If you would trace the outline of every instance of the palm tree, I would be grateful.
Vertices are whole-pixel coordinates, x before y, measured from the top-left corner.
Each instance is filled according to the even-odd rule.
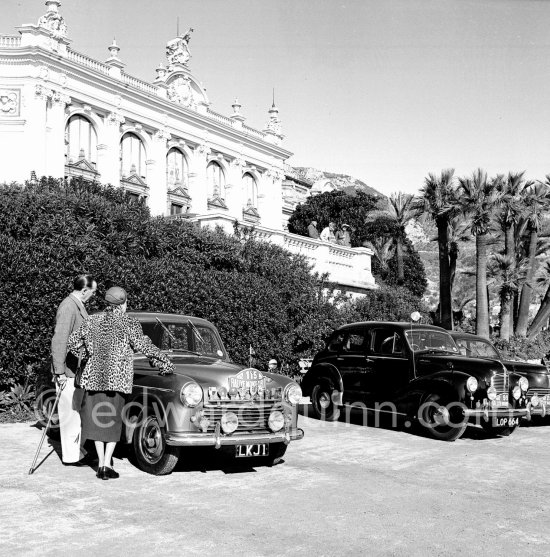
[[[537,280],[538,283],[547,287],[545,293],[538,311],[528,330],[528,337],[533,338],[538,334],[550,317],[550,261],[546,261],[542,270],[542,275]]]
[[[490,334],[489,323],[487,283],[487,244],[491,223],[491,219],[496,207],[498,178],[489,180],[485,171],[477,169],[470,178],[459,178],[459,186],[460,200],[464,214],[469,218],[470,226],[472,232],[476,238],[476,333],[488,339]]]
[[[518,315],[515,332],[516,336],[525,337],[527,333],[529,314],[529,309],[534,288],[533,280],[535,275],[537,260],[536,260],[539,232],[541,227],[543,212],[549,207],[550,201],[550,174],[546,178],[546,183],[539,182],[530,186],[525,189],[524,203],[526,208],[527,216],[527,226],[529,237],[527,259],[527,270],[525,280],[522,287],[518,310]]]
[[[453,169],[442,170],[440,177],[430,173],[426,179],[424,185],[420,191],[420,196],[415,200],[414,207],[425,215],[430,217],[436,223],[438,238],[440,289],[439,317],[441,326],[449,330],[453,329],[451,289],[451,280],[449,256],[449,223],[459,212],[456,195],[456,188]]]
[[[506,271],[501,267],[501,272],[510,277],[514,276],[517,263],[516,253],[516,241],[515,234],[521,218],[525,211],[525,206],[523,202],[523,196],[525,189],[530,187],[533,183],[524,181],[524,172],[509,173],[506,179],[500,180],[499,195],[500,193],[501,209],[497,218],[504,235],[504,255],[506,259]],[[500,337],[507,340],[513,330],[513,305],[514,297],[517,296],[518,288],[501,290],[500,322],[501,326]]]
[[[500,338],[508,341],[513,331],[512,322],[510,318],[512,314],[512,305],[514,293],[518,291],[519,285],[524,275],[524,265],[517,266],[515,256],[511,257],[505,254],[495,254],[490,259],[489,266],[498,286],[498,292],[500,300]]]
[[[388,204],[388,212],[398,228],[399,232],[395,239],[397,266],[397,282],[401,285],[404,281],[404,268],[403,245],[403,239],[405,235],[405,227],[418,213],[414,206],[414,195],[400,192],[390,196]]]
[[[380,265],[380,270],[383,280],[387,277],[389,270],[389,262],[393,255],[394,239],[381,236],[371,241],[365,242],[366,246],[372,249],[374,255]]]
[[[465,222],[462,216],[456,216],[449,221],[448,233],[449,249],[449,267],[450,273],[451,295],[453,291],[457,263],[460,250],[460,242],[466,242],[470,240],[471,236],[467,232],[468,226]]]

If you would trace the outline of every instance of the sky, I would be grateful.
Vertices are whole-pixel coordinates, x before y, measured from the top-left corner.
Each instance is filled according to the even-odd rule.
[[[467,175],[480,166],[492,174],[524,170],[531,179],[543,179],[550,171],[550,0],[63,0],[60,10],[67,24],[72,49],[103,61],[108,57],[107,47],[115,36],[129,74],[152,82],[158,62],[165,62],[165,43],[176,36],[178,16],[182,32],[192,27],[190,71],[205,85],[213,110],[229,115],[234,98],[238,96],[247,125],[264,128],[274,89],[285,136],[283,146],[294,153],[288,164],[352,175],[385,194],[400,191],[417,193],[428,173],[454,167],[458,175]],[[22,23],[35,23],[45,11],[43,0],[1,0],[0,33],[11,34]]]

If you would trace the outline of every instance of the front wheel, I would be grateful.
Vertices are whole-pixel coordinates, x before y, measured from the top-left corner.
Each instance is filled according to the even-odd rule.
[[[424,430],[432,437],[439,440],[451,442],[461,437],[467,426],[467,422],[459,406],[454,405],[441,395],[437,394],[431,394],[425,400],[419,409],[418,414],[419,423]]]
[[[138,424],[134,432],[132,442],[132,460],[138,468],[150,474],[157,475],[166,475],[172,472],[178,461],[179,455],[179,448],[167,445],[165,439],[164,431],[160,424],[158,419],[151,409],[147,409],[138,419]]]
[[[331,384],[327,380],[322,380],[313,387],[311,395],[311,400],[314,416],[319,419],[329,421],[336,421],[340,414],[340,410],[337,405],[333,402],[332,397],[333,389]]]

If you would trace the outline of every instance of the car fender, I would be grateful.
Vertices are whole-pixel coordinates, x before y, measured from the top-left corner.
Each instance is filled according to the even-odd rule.
[[[466,394],[466,383],[470,375],[460,371],[441,371],[428,376],[419,378],[410,383],[409,390],[412,393],[417,393],[419,396],[419,403],[421,404],[426,396],[430,394],[439,394],[447,396],[452,399],[457,401],[464,402]]]
[[[342,377],[338,369],[333,365],[326,363],[321,363],[311,367],[305,375],[301,384],[304,397],[305,396],[310,396],[313,388],[319,378],[325,378],[331,380],[334,386],[341,394],[344,390]]]
[[[139,423],[139,418],[144,407],[151,407],[161,414],[160,417],[163,423],[167,423],[167,416],[165,410],[165,402],[160,395],[152,391],[152,389],[142,389],[133,393],[131,399],[126,402],[125,409],[126,413],[123,420],[124,429],[123,438],[126,443],[131,443],[134,432]]]

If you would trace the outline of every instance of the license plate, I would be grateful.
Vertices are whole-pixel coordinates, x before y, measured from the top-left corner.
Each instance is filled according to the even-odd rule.
[[[264,457],[269,455],[269,444],[262,443],[264,444],[237,445],[236,446],[236,458],[257,457]]]
[[[519,423],[519,417],[512,417],[510,418],[506,417],[502,417],[500,418],[495,418],[495,426],[498,427],[513,427],[518,425]]]

